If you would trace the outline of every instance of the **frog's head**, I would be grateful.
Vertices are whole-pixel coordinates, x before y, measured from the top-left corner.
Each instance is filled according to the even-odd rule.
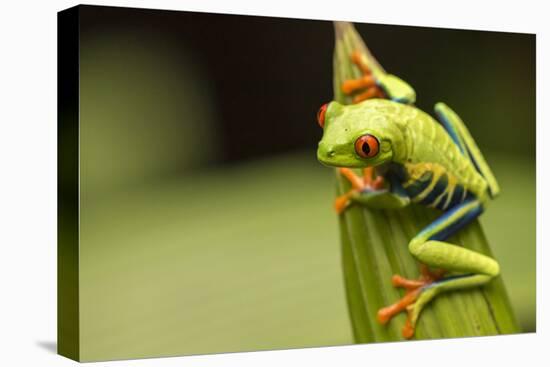
[[[339,167],[359,167],[376,166],[391,161],[395,154],[395,147],[402,146],[402,132],[392,120],[392,114],[386,112],[392,109],[392,101],[380,100],[368,100],[354,105],[343,105],[334,101],[322,106],[317,117],[319,124],[323,129],[323,136],[319,144],[317,154],[318,160],[325,165]]]

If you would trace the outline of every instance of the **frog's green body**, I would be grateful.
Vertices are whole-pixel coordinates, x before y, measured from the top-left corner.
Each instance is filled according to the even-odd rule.
[[[318,159],[328,166],[359,168],[374,167],[378,176],[382,176],[387,184],[384,188],[376,189],[366,186],[352,190],[349,201],[375,208],[401,208],[413,202],[443,210],[443,214],[411,240],[409,247],[412,254],[424,264],[456,273],[449,277],[420,282],[400,279],[396,284],[411,290],[401,302],[380,311],[379,318],[383,323],[406,307],[409,312],[408,323],[403,335],[412,336],[417,318],[424,305],[440,292],[450,290],[482,285],[499,274],[499,267],[496,261],[486,256],[443,241],[482,213],[489,201],[499,193],[499,187],[489,167],[463,122],[450,108],[439,102],[434,109],[440,120],[441,125],[429,115],[413,106],[384,99],[370,99],[354,105],[343,105],[332,101],[325,109],[323,116],[324,133],[318,149]],[[369,146],[363,150],[362,140],[366,136]]]

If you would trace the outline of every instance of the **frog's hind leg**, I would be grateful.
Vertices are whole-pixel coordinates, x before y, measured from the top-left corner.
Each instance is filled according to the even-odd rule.
[[[495,177],[475,141],[464,123],[458,115],[449,107],[445,104],[440,102],[435,105],[435,112],[438,118],[451,137],[452,139],[464,155],[469,158],[476,168],[479,173],[484,177],[488,185],[491,197],[497,196],[500,190],[498,183]]]
[[[344,81],[340,87],[345,94],[350,95],[362,89],[365,90],[353,96],[353,103],[357,103],[370,98],[383,98],[392,100],[396,102],[407,104],[413,104],[416,98],[416,94],[413,88],[407,83],[398,77],[385,72],[371,61],[370,66],[367,56],[355,50],[351,55],[351,60],[362,72],[363,76],[357,79],[352,79]],[[372,70],[371,66],[376,69]]]
[[[483,209],[481,204],[478,200],[472,199],[458,205],[445,213],[429,225],[409,242],[409,250],[418,260],[429,266],[439,268],[454,273],[446,277],[422,277],[419,281],[405,279],[398,276],[392,278],[393,285],[407,288],[407,294],[397,303],[379,310],[378,319],[381,323],[387,322],[396,314],[404,310],[408,311],[408,318],[403,330],[403,336],[409,338],[413,336],[417,320],[424,306],[437,295],[442,292],[479,286],[486,283],[499,274],[499,265],[494,259],[463,247],[444,242],[445,239],[455,233],[480,215]]]
[[[354,51],[351,55],[352,62],[360,69],[363,74],[363,76],[357,79],[353,79],[345,80],[340,87],[345,94],[349,95],[359,90],[364,89],[364,91],[354,96],[353,103],[357,103],[370,98],[383,98],[384,94],[381,88],[377,85],[376,80],[371,70],[362,59],[362,57],[359,51]]]

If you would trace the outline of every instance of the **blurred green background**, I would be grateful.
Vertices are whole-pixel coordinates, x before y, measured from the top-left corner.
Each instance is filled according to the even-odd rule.
[[[317,108],[332,97],[332,26],[330,22],[101,7],[81,6],[80,80],[81,204],[80,288],[81,354],[83,360],[109,359],[350,344],[352,337],[345,301],[340,258],[337,219],[333,211],[334,185],[333,171],[316,162],[316,145],[321,134],[314,119]],[[383,67],[415,85],[420,107],[430,112],[435,101],[443,100],[460,113],[492,165],[503,191],[481,219],[502,271],[514,307],[524,331],[535,331],[535,35],[360,24],[356,26]]]

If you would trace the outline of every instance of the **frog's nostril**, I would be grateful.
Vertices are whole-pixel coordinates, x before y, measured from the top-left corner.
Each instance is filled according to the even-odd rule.
[[[325,158],[332,158],[336,156],[336,150],[334,146],[323,142],[319,144],[318,153],[319,157]]]

